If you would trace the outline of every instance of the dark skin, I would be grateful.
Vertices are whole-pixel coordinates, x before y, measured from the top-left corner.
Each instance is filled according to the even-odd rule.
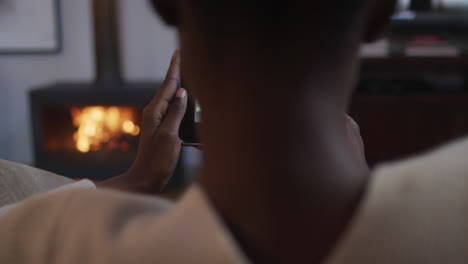
[[[178,26],[185,80],[203,107],[203,118],[202,137],[204,144],[203,175],[200,184],[244,250],[254,262],[279,263],[317,263],[324,260],[336,244],[352,217],[365,191],[369,176],[365,166],[358,162],[348,142],[343,114],[347,109],[359,66],[358,49],[362,42],[375,38],[386,25],[395,5],[395,0],[373,0],[356,18],[341,39],[347,45],[338,45],[332,53],[320,54],[306,47],[315,45],[306,38],[285,50],[278,50],[289,56],[279,65],[266,64],[257,51],[249,48],[247,40],[236,39],[223,47],[222,58],[213,59],[209,36],[205,35],[199,18],[189,0],[168,1],[154,0],[159,11],[167,23]],[[296,30],[307,32],[309,24],[294,25]]]
[[[181,88],[177,88],[180,81],[180,51],[175,51],[165,79],[165,80],[150,103],[144,108],[142,127],[137,157],[131,168],[123,174],[106,181],[96,183],[97,187],[102,188],[109,188],[132,192],[147,194],[155,194],[163,190],[167,184],[177,164],[181,148],[181,143],[178,136],[179,127],[185,113],[187,104],[187,98],[185,89]]]
[[[342,113],[346,111],[359,64],[357,51],[361,42],[373,39],[385,25],[394,5],[394,0],[373,0],[343,35],[343,45],[328,54],[317,54],[306,41],[299,41],[296,47],[283,50],[286,59],[277,65],[267,63],[242,39],[236,39],[223,47],[223,58],[213,59],[210,38],[202,29],[200,21],[189,0],[153,0],[166,22],[178,27],[184,71],[184,79],[203,107],[202,137],[204,144],[203,177],[199,183],[244,250],[254,262],[281,263],[317,263],[324,260],[336,244],[353,215],[364,193],[368,179],[368,170],[350,142],[349,129]],[[176,70],[169,70],[168,79],[146,110],[138,159],[130,171],[98,186],[153,194],[164,187],[175,166],[181,146],[176,133],[185,108],[187,98],[175,96],[180,67]],[[295,30],[307,32],[307,23],[296,26]],[[181,96],[184,90],[177,92]]]

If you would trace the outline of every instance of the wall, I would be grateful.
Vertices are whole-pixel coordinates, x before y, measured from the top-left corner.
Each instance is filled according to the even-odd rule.
[[[86,80],[91,81],[94,77],[94,65],[92,35],[91,0],[61,0],[63,50],[57,55],[0,55],[0,159],[6,159],[31,164],[33,160],[28,99],[28,93],[31,88],[59,80]],[[172,52],[176,46],[176,40],[174,31],[165,26],[150,10],[147,0],[121,0],[122,38],[124,69],[125,76],[131,80],[148,80],[161,79],[165,74]],[[196,162],[196,154],[190,152],[188,156],[191,163]]]
[[[123,59],[124,63],[123,68],[126,77],[131,80],[150,80],[163,78],[169,64],[172,53],[177,46],[176,35],[174,30],[166,26],[159,17],[155,15],[149,4],[149,0],[121,0],[121,17],[122,37]]]
[[[58,80],[91,80],[93,72],[90,37],[90,18],[88,1],[64,0],[61,6],[63,33],[63,51],[57,55],[0,55],[0,62],[0,158],[28,163],[32,163],[32,144],[29,118],[28,91],[33,87],[49,83]]]

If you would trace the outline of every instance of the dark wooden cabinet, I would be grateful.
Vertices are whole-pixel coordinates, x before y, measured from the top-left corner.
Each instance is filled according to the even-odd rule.
[[[366,150],[366,155],[370,166],[380,162],[404,158],[419,153],[468,134],[468,93],[460,92],[458,93],[430,93],[407,95],[409,94],[391,95],[358,93],[354,98],[351,109],[351,116],[359,123]]]

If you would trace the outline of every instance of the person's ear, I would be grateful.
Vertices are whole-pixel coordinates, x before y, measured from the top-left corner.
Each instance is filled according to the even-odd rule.
[[[178,0],[150,0],[151,3],[156,12],[159,14],[168,25],[177,26],[178,26],[179,22],[178,11]]]
[[[365,24],[366,28],[365,29],[363,38],[363,42],[367,43],[375,41],[382,37],[383,34],[389,25],[391,21],[390,19],[396,10],[397,4],[397,0],[369,0],[369,6],[367,12]]]

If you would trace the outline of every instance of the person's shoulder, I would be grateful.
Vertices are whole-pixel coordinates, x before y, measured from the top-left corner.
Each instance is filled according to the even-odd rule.
[[[465,263],[468,258],[468,250],[466,252],[468,223],[468,139],[464,138],[448,144],[426,153],[401,161],[379,165],[372,173],[367,190],[351,224],[341,242],[327,263],[358,263],[362,264],[371,263]]]
[[[468,136],[449,143],[431,150],[425,153],[411,157],[405,160],[387,163],[377,166],[373,173],[373,180],[378,181],[382,181],[388,184],[392,182],[396,184],[421,188],[434,188],[434,191],[440,192],[446,190],[444,187],[454,184],[460,188],[468,188]]]
[[[162,263],[249,263],[246,259],[201,188],[196,185],[189,188],[178,201],[172,204],[156,197],[140,196],[105,190],[90,191],[75,193],[68,209],[71,213],[76,214],[78,218],[70,225],[77,225],[76,230],[91,226],[105,238],[120,241],[119,243],[126,246],[121,248],[118,253],[119,259],[133,263],[151,263],[155,261]],[[100,232],[107,229],[107,233]],[[90,207],[83,208],[84,204]]]
[[[439,147],[420,155],[415,156],[402,161],[393,162],[380,165],[373,171],[369,191],[369,196],[371,200],[375,201],[383,206],[387,206],[386,202],[390,202],[392,207],[398,209],[405,209],[407,213],[415,216],[422,215],[438,215],[442,214],[455,216],[461,212],[468,217],[468,138],[462,138]],[[457,210],[452,210],[457,207]]]
[[[159,244],[158,260],[163,263],[250,263],[238,245],[215,208],[211,203],[201,187],[195,184],[187,191],[177,203],[172,210],[159,219],[158,228],[155,229],[157,236],[154,236],[153,244]],[[176,248],[178,252],[183,252],[182,254],[174,252]]]

